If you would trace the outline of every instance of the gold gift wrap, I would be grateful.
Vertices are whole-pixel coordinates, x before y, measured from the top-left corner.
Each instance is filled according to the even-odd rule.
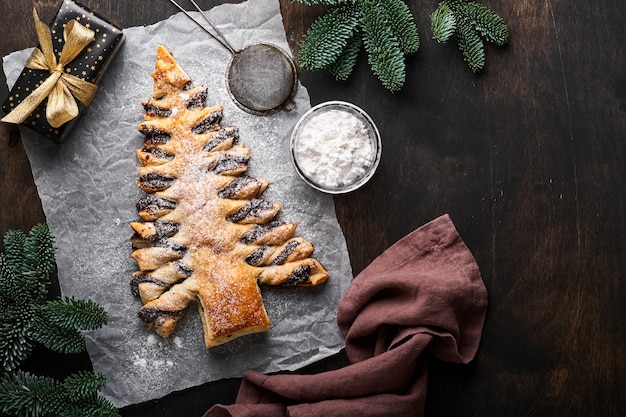
[[[40,45],[33,50],[2,108],[6,115],[1,121],[21,124],[35,130],[55,142],[60,143],[64,140],[82,111],[91,101],[97,92],[97,86],[124,39],[123,32],[118,28],[94,12],[71,0],[64,0],[53,21],[49,27],[39,20],[37,13],[33,9],[33,16]]]

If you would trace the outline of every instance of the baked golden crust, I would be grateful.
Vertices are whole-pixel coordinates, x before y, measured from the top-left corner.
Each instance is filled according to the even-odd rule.
[[[140,220],[131,223],[133,251],[131,255],[140,269],[133,274],[132,287],[143,303],[138,316],[162,337],[170,336],[190,303],[196,301],[203,325],[206,347],[212,347],[247,334],[269,330],[270,322],[264,307],[258,284],[281,285],[317,285],[328,279],[328,272],[319,262],[310,258],[314,248],[305,238],[294,236],[297,224],[275,220],[282,206],[261,198],[269,183],[246,175],[251,149],[241,142],[237,127],[220,127],[224,108],[220,105],[205,107],[208,88],[203,86],[191,87],[191,80],[165,48],[158,46],[156,68],[151,75],[154,79],[153,97],[142,103],[145,109],[144,122],[137,127],[144,135],[144,147],[135,151],[141,165],[138,169],[138,186],[148,194],[136,203]]]

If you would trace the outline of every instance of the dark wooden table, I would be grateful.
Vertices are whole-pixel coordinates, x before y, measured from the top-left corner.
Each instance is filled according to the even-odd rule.
[[[438,2],[408,2],[418,24],[422,42],[420,52],[408,59],[407,84],[399,93],[388,93],[371,73],[364,57],[359,60],[357,70],[347,82],[337,82],[326,73],[300,72],[301,80],[308,89],[313,104],[332,99],[348,100],[364,108],[373,117],[382,134],[384,150],[381,166],[372,181],[359,191],[335,198],[337,216],[344,231],[355,275],[400,237],[445,212],[450,214],[481,268],[491,301],[477,359],[468,366],[431,362],[426,416],[623,416],[626,409],[626,72],[624,55],[626,2],[591,0],[514,2],[491,0],[486,3],[506,20],[512,33],[507,48],[487,47],[487,68],[476,76],[465,66],[454,43],[439,45],[431,37],[429,16]],[[0,231],[27,229],[45,219],[17,128],[0,123]],[[235,379],[213,383],[121,410],[123,416],[199,416],[215,402],[232,403],[239,381]],[[176,11],[166,1],[82,0],[122,27],[155,23]],[[0,56],[36,44],[29,1],[0,2]],[[280,0],[285,26],[292,51],[296,51],[303,33],[322,9]],[[84,354],[69,361],[39,354],[31,365],[59,375],[90,364]],[[51,20],[61,0],[34,0],[43,21]],[[341,354],[305,371],[310,372],[341,366],[346,360]],[[0,100],[9,95],[2,74]],[[220,2],[200,1],[204,8]]]

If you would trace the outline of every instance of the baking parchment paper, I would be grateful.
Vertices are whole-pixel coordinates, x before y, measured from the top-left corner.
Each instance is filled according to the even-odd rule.
[[[313,190],[298,178],[290,162],[288,150],[289,135],[297,120],[311,106],[308,94],[303,85],[298,85],[295,110],[279,112],[269,116],[254,116],[240,110],[228,96],[225,75],[230,53],[179,12],[170,18],[150,26],[125,28],[126,41],[104,78],[96,97],[77,122],[65,143],[57,146],[29,129],[20,127],[24,143],[49,227],[56,239],[58,275],[63,296],[91,299],[103,306],[111,317],[105,328],[86,334],[89,354],[95,371],[105,373],[108,382],[101,394],[120,407],[161,397],[171,392],[225,378],[238,377],[247,369],[269,372],[297,369],[338,352],[344,343],[336,324],[337,306],[353,276],[344,238],[336,219],[332,197]],[[195,308],[190,308],[171,339],[165,340],[147,330],[135,313],[142,303],[131,295],[129,282],[136,265],[129,257],[131,251],[129,223],[138,219],[134,203],[144,193],[137,188],[135,148],[141,148],[143,136],[136,130],[143,117],[141,100],[151,97],[156,50],[159,43],[165,45],[196,84],[209,85],[208,105],[223,103],[225,116],[222,124],[239,126],[242,140],[253,149],[249,170],[251,175],[272,181],[264,198],[284,205],[279,218],[300,223],[295,234],[308,238],[315,246],[314,256],[328,268],[331,276],[326,285],[310,288],[262,288],[265,305],[272,323],[269,333],[249,335],[209,350],[204,347],[201,323]],[[207,14],[236,48],[261,41],[274,43],[289,52],[278,0],[249,0],[238,5],[226,4],[211,9]],[[4,58],[4,69],[9,85],[15,83],[31,49],[13,53]]]

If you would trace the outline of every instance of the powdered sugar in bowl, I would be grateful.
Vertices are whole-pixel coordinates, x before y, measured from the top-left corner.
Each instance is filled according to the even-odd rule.
[[[313,187],[321,191],[333,194],[346,193],[355,190],[363,185],[374,175],[380,160],[382,148],[380,135],[372,119],[360,108],[350,103],[341,101],[328,101],[313,107],[302,116],[295,126],[291,136],[290,149],[291,159],[297,172],[303,180]]]

